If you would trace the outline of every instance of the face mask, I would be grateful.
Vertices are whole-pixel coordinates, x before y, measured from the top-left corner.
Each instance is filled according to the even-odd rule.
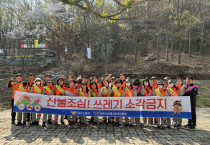
[[[170,82],[169,87],[173,87],[174,85],[175,84],[171,83]]]
[[[158,88],[162,89],[163,87],[163,85],[158,85]]]
[[[130,86],[130,83],[126,83],[126,86]]]
[[[145,86],[149,86],[147,85],[150,83],[146,82],[144,84]]]
[[[36,82],[37,86],[38,85],[42,83],[39,81]]]

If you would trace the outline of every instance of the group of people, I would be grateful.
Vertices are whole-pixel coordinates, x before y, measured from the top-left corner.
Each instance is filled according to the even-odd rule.
[[[188,124],[183,127],[191,129],[195,129],[196,123],[196,97],[198,93],[198,88],[193,83],[193,76],[186,77],[186,85],[183,84],[183,80],[179,78],[175,81],[166,76],[162,81],[157,81],[157,77],[145,78],[142,83],[139,79],[135,79],[133,83],[128,76],[125,80],[125,74],[120,74],[120,78],[116,78],[109,74],[105,77],[101,77],[99,81],[97,77],[98,76],[90,77],[88,81],[88,77],[79,75],[75,81],[70,75],[65,81],[65,76],[59,77],[55,83],[51,80],[52,76],[49,74],[45,74],[45,81],[43,81],[39,78],[35,78],[35,74],[31,73],[29,76],[29,81],[23,80],[22,82],[22,74],[17,74],[15,78],[16,82],[12,77],[7,86],[8,88],[12,88],[12,98],[11,103],[12,107],[12,111],[11,115],[12,119],[12,124],[15,124],[16,112],[13,112],[14,98],[14,92],[17,91],[27,92],[31,93],[48,95],[69,96],[94,97],[120,97],[157,96],[190,96],[191,104],[192,119],[188,119]],[[143,118],[143,123],[140,122],[140,117],[125,117],[125,124],[122,117],[103,117],[102,120],[103,123],[112,123],[119,127],[123,127],[123,125],[133,127],[135,124],[141,126],[141,125],[148,126],[156,125],[159,128],[171,128],[172,124],[175,127],[181,127],[182,119],[178,118],[173,118],[173,123],[171,122],[171,118]],[[26,122],[31,122],[30,125],[39,125],[40,121],[40,114],[36,113],[25,113],[17,112],[17,126],[22,125],[26,125]],[[83,125],[86,125],[88,120],[86,116],[66,116],[60,115],[60,120],[61,124],[64,124],[64,119],[67,119],[69,125],[73,125],[77,122],[79,122]],[[48,124],[54,124],[58,127],[58,115],[54,115],[54,122],[51,114],[43,114],[43,119],[42,126],[44,127]],[[99,117],[91,117],[88,122],[95,124],[99,123]]]

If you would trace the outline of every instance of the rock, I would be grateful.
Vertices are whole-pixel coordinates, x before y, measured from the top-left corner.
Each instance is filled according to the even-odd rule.
[[[157,59],[158,58],[153,55],[154,54],[149,54],[148,56],[143,59],[143,60],[148,61],[152,61]]]

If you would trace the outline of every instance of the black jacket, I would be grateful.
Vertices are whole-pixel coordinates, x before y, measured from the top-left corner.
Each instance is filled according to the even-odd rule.
[[[185,93],[184,96],[190,96],[190,98],[195,98],[197,96],[198,92],[198,88],[196,87],[197,88],[193,88],[192,90]],[[190,87],[194,85],[195,84],[191,84],[191,85],[187,85],[186,89],[190,86]]]

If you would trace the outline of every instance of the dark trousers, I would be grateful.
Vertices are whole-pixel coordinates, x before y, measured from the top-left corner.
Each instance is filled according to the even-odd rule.
[[[13,112],[14,100],[15,99],[11,99],[11,104],[12,108],[11,117],[12,122],[15,122],[16,112]]]
[[[191,103],[191,109],[192,119],[188,119],[188,125],[195,126],[196,126],[196,97],[190,97]]]

